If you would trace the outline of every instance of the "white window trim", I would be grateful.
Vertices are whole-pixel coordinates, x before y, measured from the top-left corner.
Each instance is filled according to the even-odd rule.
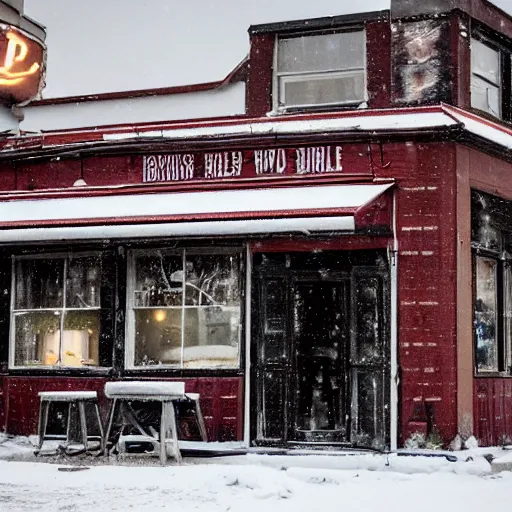
[[[279,40],[288,37],[276,35],[274,42],[273,69],[272,92],[272,98],[273,112],[283,113],[291,109],[303,109],[319,108],[331,106],[359,106],[360,104],[368,101],[367,56],[367,45],[366,32],[365,27],[357,30],[346,30],[345,32],[355,31],[361,31],[363,34],[363,65],[361,67],[327,70],[308,72],[278,72],[278,62]],[[363,71],[363,99],[356,101],[336,102],[332,103],[314,104],[284,105],[280,105],[280,100],[284,95],[284,90],[283,83],[294,81],[305,81],[304,78],[341,77],[356,71]],[[318,34],[311,34],[312,37]],[[286,80],[279,80],[284,77]],[[307,38],[307,33],[303,35]],[[339,32],[345,31],[341,30]]]
[[[108,367],[96,366],[84,366],[48,365],[41,364],[35,365],[16,365],[15,360],[16,334],[14,317],[16,313],[26,311],[42,312],[47,311],[61,311],[60,325],[61,337],[62,337],[63,325],[66,311],[101,311],[101,294],[100,297],[100,306],[92,308],[66,308],[66,292],[67,284],[66,279],[68,260],[75,258],[81,258],[95,256],[101,257],[101,251],[89,251],[81,253],[43,253],[37,254],[15,255],[11,255],[11,291],[9,316],[10,320],[9,329],[9,346],[8,369],[17,370],[73,370],[88,371],[92,372],[105,369]],[[59,308],[40,308],[27,310],[21,309],[15,309],[16,281],[16,262],[20,260],[36,260],[39,259],[56,259],[63,260],[64,264],[63,294],[63,305]],[[62,360],[62,338],[59,345],[60,352],[59,359]],[[100,335],[101,333],[101,322],[100,324]]]
[[[179,249],[152,247],[145,249],[134,249],[129,251],[127,257],[127,275],[126,302],[124,364],[126,370],[139,370],[152,371],[161,369],[170,370],[187,371],[188,369],[183,367],[184,353],[183,336],[185,319],[182,312],[181,317],[182,338],[181,349],[181,360],[180,365],[172,364],[135,365],[135,313],[133,292],[135,285],[135,263],[137,256],[153,253],[159,251],[168,255],[182,256],[184,264],[187,254],[197,255],[202,254],[229,254],[238,253],[242,259],[246,256],[244,247],[208,248],[185,247]],[[236,366],[219,366],[198,368],[192,370],[208,370],[217,371],[230,370],[239,371],[242,367],[242,327],[244,323],[244,308],[241,294],[240,307],[241,316],[238,333],[238,360]],[[245,269],[245,279],[248,280],[248,270],[247,265],[242,265],[242,269]],[[183,267],[183,290],[185,287],[185,281],[186,273]],[[188,307],[183,304],[178,308],[182,311]],[[163,306],[155,309],[171,309]]]

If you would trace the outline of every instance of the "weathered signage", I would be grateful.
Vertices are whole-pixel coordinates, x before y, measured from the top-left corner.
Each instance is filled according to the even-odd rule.
[[[347,159],[345,148],[339,145],[304,147],[294,149],[284,148],[225,151],[215,152],[150,155],[143,156],[143,166],[142,181],[146,183],[157,182],[168,182],[242,177],[299,175],[347,172],[345,166]],[[352,174],[371,173],[367,151],[360,151],[354,152],[351,147],[348,157],[349,168],[348,173]]]
[[[30,100],[38,94],[43,81],[45,48],[42,43],[30,37],[18,29],[10,26],[0,25],[0,100],[18,103]]]
[[[450,102],[450,60],[451,56],[449,30],[450,25],[449,20],[443,19],[417,20],[409,22],[393,23],[392,28],[392,49],[394,56],[392,73],[394,102],[400,104],[414,105],[428,103]]]

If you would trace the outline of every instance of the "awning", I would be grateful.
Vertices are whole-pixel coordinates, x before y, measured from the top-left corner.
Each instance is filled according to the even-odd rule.
[[[127,194],[111,196],[10,200],[0,201],[0,242],[9,242],[156,237],[162,236],[171,237],[226,235],[242,235],[272,233],[308,233],[350,231],[355,229],[354,216],[359,209],[371,203],[393,184],[378,184],[302,186],[276,188],[189,192],[174,192],[143,194]]]

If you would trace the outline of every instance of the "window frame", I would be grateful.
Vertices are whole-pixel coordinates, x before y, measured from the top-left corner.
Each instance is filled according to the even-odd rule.
[[[273,67],[272,80],[272,107],[274,112],[279,113],[290,113],[310,110],[354,109],[358,107],[369,100],[368,87],[367,42],[367,35],[365,26],[350,26],[352,27],[340,28],[333,30],[323,30],[311,32],[307,32],[303,31],[279,34],[276,34],[274,41]],[[279,42],[282,40],[303,37],[311,37],[344,33],[350,32],[362,32],[363,36],[363,63],[361,68],[353,68],[304,72],[278,72],[278,62]],[[364,90],[362,99],[357,101],[348,101],[336,102],[293,105],[281,104],[281,98],[284,97],[284,88],[287,82],[297,82],[302,78],[304,82],[308,82],[304,78],[322,79],[323,77],[336,78],[346,76],[357,71],[363,71],[363,86]],[[285,77],[284,81],[281,77]]]
[[[102,303],[101,285],[98,291],[100,295],[100,306],[92,308],[66,308],[65,298],[67,286],[66,272],[68,260],[91,257],[97,257],[102,263],[100,270],[100,282],[102,281],[104,272],[103,266],[105,251],[99,250],[86,250],[77,252],[64,251],[15,254],[11,254],[11,275],[10,280],[11,290],[9,302],[9,330],[8,371],[39,371],[55,373],[93,373],[98,372],[103,373],[111,368],[113,363],[112,356],[110,365],[101,365],[102,337],[105,331],[109,331],[109,335],[113,337],[113,329],[103,322],[103,313],[107,308]],[[66,311],[98,311],[99,315],[98,344],[98,364],[94,366],[77,366],[40,364],[36,365],[15,365],[16,335],[15,314],[25,309],[15,309],[16,293],[16,263],[23,260],[33,261],[38,260],[63,260],[63,281],[62,285],[63,301],[62,307],[30,309],[30,311],[61,311],[61,317],[60,322],[62,327]],[[62,352],[62,336],[59,345]]]
[[[149,373],[160,372],[184,374],[203,374],[213,372],[217,372],[230,374],[244,371],[246,315],[246,290],[247,274],[246,251],[243,246],[228,246],[212,247],[180,245],[172,247],[152,246],[141,248],[131,248],[127,253],[126,277],[124,341],[124,367],[127,373],[136,372],[145,372]],[[187,254],[196,255],[219,255],[238,254],[240,258],[239,291],[240,295],[240,318],[238,340],[238,357],[236,366],[228,366],[188,368],[181,365],[167,364],[135,365],[135,321],[133,292],[135,288],[136,269],[135,262],[138,255],[151,255],[161,250],[163,254],[181,256],[186,259]],[[183,312],[183,303],[179,309]]]
[[[470,49],[469,66],[469,104],[471,109],[483,115],[488,116],[494,120],[508,121],[512,121],[512,100],[511,96],[512,92],[512,43],[508,41],[504,40],[503,36],[489,32],[485,27],[476,26],[472,31],[470,38],[470,44],[475,40],[493,50],[498,52],[499,58],[499,84],[498,88],[499,94],[499,114],[495,114],[488,110],[483,110],[473,106],[471,88],[472,90],[473,75],[496,88],[496,84],[481,74],[473,72],[472,61],[472,49]]]
[[[476,377],[512,376],[512,334],[510,330],[512,326],[512,297],[507,296],[507,283],[512,284],[512,244],[505,244],[506,239],[512,236],[512,219],[510,225],[501,225],[499,218],[507,215],[507,211],[496,213],[489,220],[489,225],[497,234],[498,245],[494,248],[489,248],[477,241],[473,232],[476,210],[473,203],[476,199],[473,194],[486,196],[489,203],[482,211],[489,207],[492,207],[496,197],[477,191],[472,191],[472,232],[471,241],[472,283],[472,325],[473,347],[474,373]],[[495,293],[496,311],[496,330],[495,334],[497,354],[497,370],[483,370],[478,368],[477,359],[476,312],[477,286],[477,258],[489,259],[496,262],[496,289]],[[509,201],[509,208],[512,208],[512,202]]]

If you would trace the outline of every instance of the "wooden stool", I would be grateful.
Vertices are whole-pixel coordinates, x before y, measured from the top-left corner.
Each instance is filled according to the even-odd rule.
[[[58,402],[68,404],[68,413],[66,433],[65,451],[71,441],[71,431],[74,426],[80,431],[82,443],[86,452],[88,451],[88,443],[89,439],[99,439],[101,447],[103,444],[104,433],[98,404],[96,391],[56,391],[54,392],[39,392],[40,402],[39,420],[38,429],[39,441],[38,448],[35,453],[36,455],[40,454],[44,441],[49,439],[46,433],[48,422],[49,409],[51,404]],[[85,408],[86,403],[92,404],[94,408],[100,435],[100,436],[91,436],[88,434]],[[72,410],[75,406],[78,411],[78,425],[72,425]]]
[[[105,395],[113,400],[111,405],[107,427],[102,449],[104,454],[108,454],[107,446],[114,421],[117,415],[121,413],[123,421],[123,428],[129,426],[134,428],[139,434],[123,436],[122,430],[118,443],[118,448],[121,453],[125,452],[129,443],[147,443],[153,447],[153,451],[149,453],[136,454],[150,457],[159,453],[161,463],[166,464],[168,453],[168,440],[170,440],[171,452],[177,463],[181,463],[182,459],[178,443],[178,433],[174,404],[186,400],[193,400],[199,428],[202,439],[206,442],[206,432],[200,407],[198,394],[185,394],[185,382],[133,381],[127,382],[110,382],[105,385]],[[131,405],[132,401],[139,402],[153,401],[161,403],[160,414],[160,433],[154,432],[148,433],[137,419],[136,414]]]

